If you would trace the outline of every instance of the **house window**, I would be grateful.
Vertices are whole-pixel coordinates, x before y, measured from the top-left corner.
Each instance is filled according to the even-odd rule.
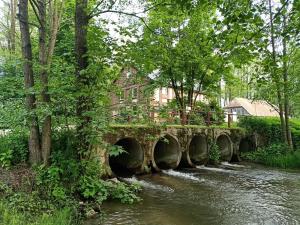
[[[167,95],[167,88],[162,88],[162,94]]]
[[[138,91],[138,89],[137,88],[133,88],[131,89],[132,93],[131,92],[132,99],[137,99]]]

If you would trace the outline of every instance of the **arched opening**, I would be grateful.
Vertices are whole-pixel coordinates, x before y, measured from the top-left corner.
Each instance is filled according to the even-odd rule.
[[[208,157],[208,149],[207,140],[205,136],[201,135],[197,135],[192,138],[192,139],[189,146],[188,152],[191,164],[193,165],[191,166],[198,165],[202,165],[206,163],[207,163]]]
[[[120,176],[128,176],[133,174],[140,170],[143,164],[144,158],[144,153],[140,145],[136,139],[132,138],[124,138],[115,143],[116,146],[121,146],[125,152],[122,153],[117,156],[110,156],[109,159],[109,164],[111,168],[115,175]]]
[[[179,144],[177,140],[173,137],[169,135],[165,135],[165,136],[159,139],[156,144],[154,148],[153,157],[153,167],[158,171],[164,169],[174,169],[179,165],[181,157],[181,152]]]
[[[254,151],[256,147],[255,148],[255,143],[251,139],[250,137],[246,137],[242,139],[241,140],[239,146],[239,151],[240,153]]]
[[[223,161],[231,161],[232,156],[233,152],[231,141],[229,137],[227,135],[223,134],[218,137],[216,143],[219,149],[221,155],[220,159]]]

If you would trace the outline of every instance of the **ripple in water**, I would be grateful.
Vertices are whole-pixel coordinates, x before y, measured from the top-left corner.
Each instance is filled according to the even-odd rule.
[[[165,174],[166,174],[170,176],[173,176],[182,178],[186,179],[200,182],[204,182],[206,180],[202,179],[201,179],[192,175],[193,174],[186,173],[175,171],[171,169],[169,170],[165,170],[161,171]]]
[[[226,162],[221,162],[221,165],[227,166],[235,168],[245,168],[245,166],[243,165],[233,164]]]
[[[232,173],[233,171],[234,170],[229,170],[221,168],[209,167],[207,167],[203,165],[199,166],[196,166],[197,169],[206,170],[218,172],[228,172]]]
[[[138,180],[137,178],[133,176],[134,177],[128,178],[124,178],[122,179],[130,183],[135,183],[145,188],[153,189],[162,191],[167,192],[174,192],[174,189],[171,188],[166,186],[155,184],[153,184],[153,183],[142,180]]]

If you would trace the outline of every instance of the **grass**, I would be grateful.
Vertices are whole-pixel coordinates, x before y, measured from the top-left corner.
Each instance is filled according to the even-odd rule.
[[[43,214],[38,217],[34,218],[16,211],[16,210],[8,208],[5,204],[0,202],[0,225],[71,225],[75,224],[72,218],[72,213],[70,209],[63,209],[60,211],[56,211],[53,215]]]
[[[289,153],[288,153],[284,155],[275,156],[271,156],[265,159],[265,164],[269,166],[288,169],[286,168],[293,169],[300,169],[300,151],[295,151],[297,152]]]
[[[272,145],[262,148],[260,148],[253,152],[249,152],[245,153],[242,154],[242,158],[259,163],[270,166],[275,167],[287,169],[300,169],[300,150],[292,151],[286,145],[282,144],[272,144]]]

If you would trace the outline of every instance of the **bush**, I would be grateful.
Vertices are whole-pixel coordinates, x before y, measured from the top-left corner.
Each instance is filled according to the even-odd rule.
[[[107,180],[102,179],[103,171],[101,167],[101,163],[95,158],[90,157],[88,160],[78,160],[78,154],[75,149],[76,144],[74,132],[70,131],[66,132],[61,131],[53,134],[53,145],[51,156],[51,165],[47,167],[42,165],[31,168],[26,168],[31,173],[32,177],[26,181],[19,179],[21,184],[17,188],[0,183],[0,197],[5,204],[11,209],[15,210],[22,220],[23,216],[29,215],[36,220],[44,224],[44,222],[58,224],[70,224],[69,222],[63,223],[56,223],[55,218],[50,217],[60,209],[64,208],[84,211],[80,207],[79,201],[83,201],[85,206],[91,203],[99,204],[108,199],[116,199],[124,203],[132,203],[139,200],[136,194],[139,189],[136,185],[131,185],[117,181]],[[0,157],[0,163],[6,167],[12,165],[15,161],[12,159],[12,155],[21,152],[29,152],[24,147],[22,136],[9,135],[2,137]],[[7,224],[40,224],[38,223],[19,223],[18,216],[14,221],[10,216],[9,211],[5,211],[7,217],[5,220],[0,216],[0,225],[1,225],[1,219]],[[15,162],[27,161],[21,157]],[[11,170],[12,180],[14,179],[13,174],[15,170]],[[38,216],[42,213],[46,214],[43,216]],[[22,150],[16,150],[19,146]],[[21,136],[21,140],[17,139]],[[0,208],[0,215],[2,213]]]
[[[242,154],[242,158],[267,165],[270,166],[282,168],[300,168],[300,150],[291,152],[287,146],[283,144],[273,144],[269,146],[264,148],[259,148],[257,151],[253,152],[244,153]]]
[[[72,210],[68,208],[65,208],[58,211],[56,211],[52,214],[48,215],[49,214],[44,214],[37,216],[33,216],[26,213],[22,213],[15,209],[9,206],[2,202],[0,202],[0,225],[72,225],[77,224],[77,221],[72,218],[74,218]]]
[[[107,181],[102,180],[101,177],[102,172],[100,166],[99,162],[95,160],[93,161],[83,161],[83,167],[84,171],[82,176],[79,179],[79,188],[80,192],[83,196],[86,199],[95,201],[100,204],[104,201],[108,199],[118,199],[123,203],[127,203],[131,204],[135,202],[141,200],[135,195],[140,189],[138,186],[121,182]]]
[[[12,165],[16,165],[17,164],[26,162],[28,158],[28,136],[26,133],[22,132],[15,131],[12,133],[10,133],[4,136],[0,136],[0,166],[4,167],[8,167]]]
[[[195,106],[193,118],[194,120],[196,115],[197,116],[203,119],[199,121],[202,121],[207,122],[209,119],[212,124],[219,125],[225,122],[224,121],[225,116],[224,111],[215,100],[210,100],[209,103],[201,102],[197,102]],[[208,113],[211,113],[210,118],[208,118]],[[200,122],[200,125],[202,125],[202,122]]]
[[[248,133],[253,133],[255,132],[262,136],[266,138],[267,142],[268,143],[265,144],[270,145],[273,143],[278,143],[282,142],[282,137],[280,125],[280,118],[276,117],[255,117],[248,116],[244,117],[240,117],[238,125],[241,127],[246,129]],[[295,119],[292,119],[290,123],[293,141],[295,148],[300,148],[300,121]]]
[[[215,164],[219,163],[219,162],[221,155],[219,148],[219,146],[215,143],[213,143],[210,148],[209,153],[209,159],[211,163]]]

